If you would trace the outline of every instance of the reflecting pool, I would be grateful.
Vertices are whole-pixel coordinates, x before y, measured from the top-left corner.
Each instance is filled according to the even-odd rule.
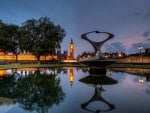
[[[93,113],[106,113],[104,112],[111,113],[150,113],[150,69],[144,69],[124,68],[114,69],[92,68],[83,67],[85,68],[70,67],[62,67],[60,68],[30,68],[18,69],[0,70],[0,113]]]

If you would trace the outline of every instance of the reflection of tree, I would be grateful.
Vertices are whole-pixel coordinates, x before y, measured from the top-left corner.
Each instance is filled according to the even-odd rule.
[[[24,77],[17,80],[17,83],[14,84],[13,77],[12,75],[12,79],[10,76],[8,80],[4,80],[7,79],[4,77],[0,82],[0,84],[3,83],[2,87],[6,85],[5,89],[1,87],[0,91],[0,95],[2,91],[1,89],[3,89],[3,90],[7,96],[7,97],[12,98],[16,98],[17,101],[23,109],[31,111],[35,110],[40,113],[43,113],[48,112],[48,108],[52,107],[55,103],[57,105],[63,100],[65,95],[60,86],[60,79],[55,77],[57,76],[53,74],[46,75],[45,73],[42,75],[39,73],[37,71],[35,75],[29,75]],[[10,84],[7,83],[9,82]],[[1,94],[0,96],[2,96]],[[3,96],[5,96],[4,94]]]
[[[7,75],[3,77],[0,79],[0,97],[7,97],[12,98],[16,97],[16,93],[15,95],[13,92],[16,86],[16,82],[14,76]]]

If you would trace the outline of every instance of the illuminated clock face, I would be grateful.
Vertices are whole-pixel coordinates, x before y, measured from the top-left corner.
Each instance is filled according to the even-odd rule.
[[[73,49],[73,45],[71,45],[70,48]]]

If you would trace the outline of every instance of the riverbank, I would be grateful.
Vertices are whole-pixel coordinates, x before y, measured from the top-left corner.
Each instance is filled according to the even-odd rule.
[[[55,63],[41,64],[35,63],[31,64],[33,63],[29,64],[19,64],[15,63],[17,64],[10,64],[4,65],[0,65],[0,69],[10,69],[25,68],[31,68],[35,67],[35,68],[50,67],[86,67],[86,65],[81,63]],[[107,68],[137,68],[146,69],[150,69],[150,64],[128,64],[114,63],[116,64],[112,64],[106,67]]]
[[[30,68],[35,67],[35,68],[50,67],[85,67],[85,65],[84,64],[76,63],[60,63],[62,64],[56,63],[51,63],[47,64],[12,64],[4,65],[0,65],[0,69],[10,69],[25,68]]]
[[[128,63],[124,64],[120,63],[114,63],[116,64],[112,64],[106,67],[109,68],[139,68],[146,69],[150,69],[150,64],[136,64]]]

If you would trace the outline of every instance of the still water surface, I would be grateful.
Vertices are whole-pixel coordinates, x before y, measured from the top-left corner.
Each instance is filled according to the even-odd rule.
[[[125,69],[100,69],[80,68],[68,67],[66,68],[42,68],[38,69],[34,68],[23,69],[11,70],[0,70],[0,113],[93,113],[106,113],[104,112],[111,113],[150,113],[150,69],[129,69],[131,68]]]

